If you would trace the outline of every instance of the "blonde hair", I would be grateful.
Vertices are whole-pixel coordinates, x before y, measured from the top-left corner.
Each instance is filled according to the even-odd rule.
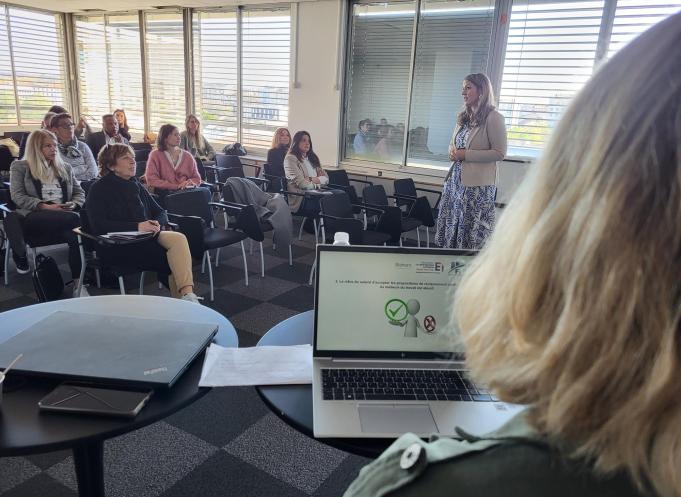
[[[457,117],[457,124],[461,126],[465,125],[474,126],[482,126],[485,122],[490,112],[495,109],[495,98],[491,82],[485,74],[481,73],[472,73],[463,79],[475,86],[479,94],[478,101],[478,107],[475,113],[470,105],[465,105]]]
[[[531,422],[552,441],[570,448],[570,455],[592,461],[596,472],[609,473],[625,470],[642,490],[652,484],[657,494],[668,497],[681,495],[681,381],[681,292],[679,282],[681,268],[681,65],[670,63],[681,44],[681,15],[675,15],[643,34],[605,65],[576,97],[553,134],[541,160],[533,168],[509,204],[487,246],[468,271],[457,294],[455,309],[473,376],[488,385],[504,401],[531,405]]]
[[[280,135],[284,132],[288,133],[289,135],[289,142],[291,142],[291,135],[289,131],[286,127],[279,127],[274,132],[271,144],[271,148],[275,148],[279,147],[279,141]]]
[[[28,138],[24,155],[23,160],[26,160],[32,177],[44,183],[52,179],[52,177],[59,178],[66,180],[68,176],[66,169],[62,161],[59,150],[57,148],[54,160],[51,163],[46,160],[42,152],[42,146],[48,140],[55,141],[55,147],[58,147],[58,141],[55,134],[45,129],[32,131]]]
[[[198,149],[202,150],[206,147],[201,132],[201,121],[197,116],[193,114],[189,114],[186,118],[185,123],[185,129],[187,136],[188,144],[193,145]],[[193,136],[189,129],[189,122],[192,118],[196,120],[198,124],[195,137]]]
[[[131,146],[121,143],[114,143],[102,147],[98,154],[97,160],[99,167],[99,174],[103,177],[112,172],[111,167],[115,165],[118,159],[127,155],[131,155],[134,159],[135,155],[135,151]]]

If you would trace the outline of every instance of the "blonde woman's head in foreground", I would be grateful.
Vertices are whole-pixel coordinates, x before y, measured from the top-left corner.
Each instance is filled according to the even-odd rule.
[[[503,401],[534,405],[531,418],[536,427],[575,456],[591,459],[600,473],[625,469],[644,488],[650,484],[661,496],[681,495],[681,256],[681,66],[678,62],[678,48],[681,44],[681,13],[650,29],[603,66],[572,103],[551,138],[540,161],[533,168],[505,211],[488,245],[468,271],[457,294],[456,310],[473,376],[489,385]]]

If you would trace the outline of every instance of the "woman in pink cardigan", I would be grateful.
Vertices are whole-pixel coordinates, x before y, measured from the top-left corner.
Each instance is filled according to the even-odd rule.
[[[152,188],[155,193],[165,193],[195,187],[201,185],[201,180],[195,160],[190,153],[180,148],[180,134],[178,128],[170,124],[165,124],[160,129],[157,140],[157,149],[151,152],[148,158],[145,175],[147,184]]]

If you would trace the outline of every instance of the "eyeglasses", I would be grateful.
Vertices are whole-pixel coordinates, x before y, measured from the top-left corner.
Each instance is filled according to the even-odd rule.
[[[63,124],[57,127],[67,129],[75,128],[75,124],[74,123],[70,123],[68,124]]]

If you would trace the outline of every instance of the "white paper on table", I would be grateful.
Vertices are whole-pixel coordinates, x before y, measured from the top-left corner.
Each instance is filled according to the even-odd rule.
[[[312,384],[312,346],[308,344],[287,346],[262,346],[246,348],[239,348],[223,347],[212,343],[206,352],[199,387],[276,385],[293,384]]]

